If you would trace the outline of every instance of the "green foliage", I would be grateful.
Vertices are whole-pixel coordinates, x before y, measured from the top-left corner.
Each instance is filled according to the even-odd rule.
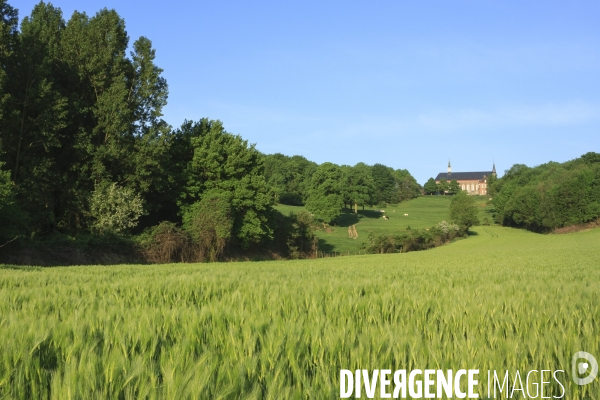
[[[515,165],[500,179],[495,182],[492,187],[495,194],[493,201],[496,213],[495,218],[496,222],[504,225],[523,227],[533,231],[543,232],[558,228],[597,220],[600,216],[600,155],[595,153],[588,153],[580,158],[561,164],[551,162],[534,168],[529,168],[523,165]]]
[[[421,188],[414,177],[410,174],[408,170],[400,169],[393,172],[394,180],[395,178],[397,200],[400,202],[412,199],[417,197],[421,195]]]
[[[189,234],[172,222],[164,221],[157,225],[148,229],[136,238],[136,242],[141,249],[144,259],[150,262],[157,263],[164,263],[194,261],[199,261],[196,259],[197,253],[190,239]]]
[[[78,232],[85,227],[87,202],[97,183],[103,181],[126,182],[126,186],[153,202],[151,209],[161,209],[153,205],[164,200],[169,187],[165,166],[169,164],[165,135],[169,129],[160,116],[167,97],[167,87],[160,68],[154,65],[155,54],[148,39],[142,37],[133,43],[131,57],[125,55],[129,44],[124,21],[114,10],[102,9],[92,17],[75,11],[68,22],[64,21],[61,10],[48,3],[39,2],[34,8],[30,16],[23,19],[20,31],[14,33],[10,53],[3,65],[6,78],[2,86],[3,100],[1,105],[0,133],[5,153],[0,160],[5,161],[15,184],[19,203],[30,216],[32,234],[54,232]]]
[[[189,233],[198,250],[198,257],[200,261],[217,261],[221,256],[232,236],[233,226],[234,225],[232,213],[232,193],[218,189],[210,189],[204,193],[201,200],[186,208],[183,218],[185,230]]]
[[[458,193],[461,189],[456,179],[454,179],[449,183],[448,188],[448,193],[453,195]]]
[[[91,224],[92,228],[102,234],[108,232],[114,232],[121,233],[136,226],[140,217],[144,212],[143,201],[140,196],[130,189],[118,186],[116,183],[102,182],[96,186],[90,197],[90,215],[93,219]]]
[[[375,187],[375,191],[373,195],[372,204],[389,203],[393,203],[397,202],[396,189],[396,184],[393,173],[393,169],[381,164],[376,164],[371,167],[372,175]]]
[[[346,166],[342,167],[343,173],[343,183],[341,189],[344,203],[354,206],[355,214],[358,210],[358,206],[364,206],[369,203],[370,203],[375,191],[375,183],[371,173],[371,169],[365,163],[360,163],[352,167]]]
[[[333,223],[340,214],[343,207],[342,185],[343,173],[340,167],[332,163],[327,162],[320,165],[312,175],[310,183],[309,196],[306,202],[306,209],[312,213],[316,219],[329,223]]]
[[[233,220],[233,238],[242,248],[247,249],[251,246],[263,244],[270,240],[272,233],[268,225],[268,219],[271,209],[271,197],[263,175],[262,157],[254,145],[250,145],[239,136],[231,134],[225,131],[220,121],[211,121],[203,119],[190,128],[195,132],[190,142],[193,149],[193,157],[186,170],[187,178],[187,185],[183,197],[183,202],[188,204],[202,199],[206,191],[215,190],[231,194],[230,202]]]
[[[485,399],[487,391],[487,370],[527,371],[542,367],[569,370],[573,354],[581,349],[600,355],[600,304],[597,300],[600,278],[597,259],[600,229],[568,235],[536,235],[529,232],[500,227],[476,228],[478,235],[431,251],[296,261],[244,262],[196,265],[127,266],[18,269],[13,266],[0,266],[0,304],[2,348],[0,360],[0,397],[18,400],[36,398],[80,399],[84,398],[247,399],[339,398],[339,370],[371,368],[413,368],[431,365],[442,370],[473,367],[481,369],[475,393]],[[558,373],[569,400],[595,399],[600,390],[598,379],[586,386],[575,385],[568,374]],[[563,390],[555,383],[546,385],[543,396],[560,396]]]
[[[370,231],[375,235],[393,236],[409,227],[416,229],[423,229],[430,228],[443,220],[449,220],[449,207],[453,196],[422,196],[394,205],[389,205],[385,209],[388,220],[383,219],[378,207],[370,206],[359,209],[357,214],[350,210],[341,213],[336,220],[336,226],[325,227],[315,224],[315,234],[319,241],[319,252],[326,253],[358,254],[363,252],[361,245],[367,238]],[[472,196],[476,203],[478,211],[478,219],[492,218],[493,208],[487,197]],[[275,208],[284,214],[297,213],[307,209],[303,207],[279,205]],[[359,237],[355,240],[349,235],[348,228],[353,224]],[[409,216],[404,216],[405,212]]]
[[[429,180],[425,183],[424,187],[424,191],[426,195],[432,195],[438,192],[438,187],[434,178],[429,178]]]
[[[275,225],[273,229],[274,231],[274,249],[280,256],[292,259],[303,258],[311,258],[317,249],[317,243],[313,229],[313,218],[311,214],[305,211],[293,212],[287,215],[285,215],[274,209],[274,215],[271,219]]]
[[[458,225],[443,221],[431,228],[410,229],[390,235],[369,233],[367,240],[363,245],[362,248],[366,253],[377,254],[395,253],[402,252],[419,251],[428,249],[442,245],[462,235],[462,233]]]
[[[474,197],[468,195],[465,191],[461,191],[452,198],[450,206],[450,217],[451,221],[459,226],[462,232],[468,232],[469,228],[479,223],[477,206],[476,206]]]
[[[2,123],[5,119],[4,113],[11,110],[5,110],[5,105],[10,99],[10,95],[7,91],[7,67],[11,61],[12,55],[17,37],[18,17],[18,10],[10,6],[6,0],[0,0],[0,128],[2,128]]]
[[[302,205],[308,197],[308,193],[310,178],[312,174],[317,168],[317,164],[308,160],[301,156],[294,156],[290,157],[278,153],[264,156],[264,175],[268,185],[274,193],[276,202],[283,204],[296,205]]]
[[[15,200],[15,195],[14,186],[10,178],[10,172],[2,170],[3,165],[0,161],[0,246],[5,245],[7,241],[12,240],[23,233],[26,221],[26,217],[21,210]]]
[[[446,179],[442,178],[437,185],[437,192],[443,195],[444,195],[450,190],[450,186]]]
[[[498,193],[497,186],[498,179],[496,175],[492,175],[487,178],[487,195],[494,197],[492,196],[494,196]]]

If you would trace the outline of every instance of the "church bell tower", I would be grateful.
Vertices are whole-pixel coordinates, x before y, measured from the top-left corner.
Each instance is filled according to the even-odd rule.
[[[448,166],[448,170],[447,168],[448,174],[447,172],[448,179],[448,181],[451,175],[452,171],[450,160],[449,158]]]
[[[495,162],[494,160],[493,165],[492,174],[495,178],[496,175],[496,171]]]

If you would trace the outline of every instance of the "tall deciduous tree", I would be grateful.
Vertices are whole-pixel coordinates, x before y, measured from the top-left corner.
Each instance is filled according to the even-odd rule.
[[[469,228],[479,223],[477,215],[477,209],[474,198],[470,196],[464,191],[461,191],[452,198],[450,206],[450,219],[460,227],[463,232],[468,232]]]
[[[437,185],[437,191],[442,194],[445,195],[449,190],[450,186],[446,179],[442,178]]]
[[[438,189],[435,179],[431,177],[425,184],[424,186],[424,190],[425,194],[430,195],[432,195],[436,193]]]
[[[323,221],[327,223],[332,223],[340,214],[344,205],[342,193],[342,186],[343,174],[340,167],[330,162],[327,162],[320,165],[313,174],[310,184],[309,198],[306,202],[306,208],[313,213],[315,218]]]
[[[261,243],[271,238],[272,232],[268,225],[268,217],[271,210],[271,200],[263,174],[262,156],[254,147],[240,137],[226,132],[221,122],[204,119],[191,127],[196,131],[191,139],[191,145],[194,150],[193,157],[187,169],[187,186],[182,200],[183,204],[190,204],[202,199],[204,193],[210,190],[217,190],[231,193],[231,206],[233,217],[233,236],[242,247],[248,248],[252,245]]]
[[[358,211],[358,206],[363,206],[370,202],[375,190],[375,184],[369,166],[363,163],[359,163],[353,167],[348,166],[343,170],[344,174],[343,179],[342,191],[344,195],[344,202],[348,202],[353,208],[356,214]]]
[[[415,179],[409,172],[408,170],[402,169],[397,169],[393,174],[396,184],[396,196],[399,201],[403,201],[411,199],[417,197],[421,194],[421,188]]]
[[[381,164],[376,164],[372,166],[372,175],[375,187],[375,191],[373,201],[375,203],[389,203],[397,201],[394,195],[396,186],[395,185],[394,177],[392,173],[393,169]]]
[[[461,189],[460,190],[460,186],[456,179],[453,179],[448,185],[448,193],[453,195],[458,193]]]

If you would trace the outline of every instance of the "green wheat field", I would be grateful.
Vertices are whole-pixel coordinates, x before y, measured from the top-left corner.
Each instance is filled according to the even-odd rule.
[[[579,350],[600,356],[600,229],[564,235],[541,235],[502,227],[475,227],[473,236],[433,250],[401,254],[357,256],[312,260],[175,265],[43,268],[0,267],[0,399],[334,399],[340,396],[339,369],[479,369],[479,398],[486,398],[487,370],[528,371],[534,369],[565,370],[561,380],[567,389],[566,399],[600,399],[599,379],[582,388],[572,383],[570,372],[571,356]],[[554,383],[548,388],[557,396],[562,389]]]

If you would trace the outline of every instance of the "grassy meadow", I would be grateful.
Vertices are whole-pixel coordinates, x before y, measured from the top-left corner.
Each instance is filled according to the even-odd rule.
[[[566,370],[561,379],[567,390],[566,399],[599,399],[600,385],[598,379],[588,386],[576,387],[570,377],[571,355],[583,350],[600,357],[600,229],[564,235],[539,235],[524,231],[492,226],[475,228],[470,238],[424,252],[331,258],[312,260],[173,265],[47,268],[23,268],[4,266],[0,269],[0,398],[17,399],[192,399],[339,399],[339,369],[480,369],[480,398],[485,398],[488,369],[515,372],[535,369]],[[561,389],[554,383],[545,396],[560,395]]]
[[[408,228],[429,228],[444,220],[449,220],[449,207],[452,196],[423,196],[398,204],[389,205],[381,209],[385,210],[389,220],[384,220],[378,208],[371,208],[359,209],[358,216],[347,210],[337,220],[336,226],[320,227],[316,232],[319,242],[319,249],[326,253],[359,254],[361,244],[367,240],[369,232],[391,235]],[[479,210],[479,218],[482,223],[486,217],[492,221],[492,208],[488,203],[488,197],[474,196]],[[306,210],[301,206],[278,205],[276,209],[285,214]],[[355,224],[358,235],[357,239],[349,238],[348,227]]]

